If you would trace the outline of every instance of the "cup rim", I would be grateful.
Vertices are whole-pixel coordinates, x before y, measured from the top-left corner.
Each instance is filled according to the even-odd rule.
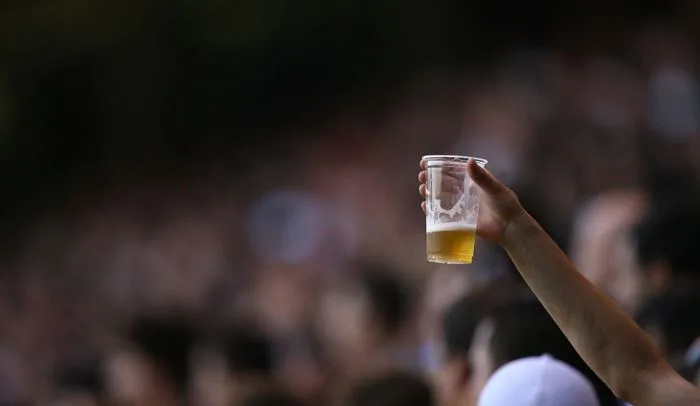
[[[445,163],[455,163],[466,164],[470,160],[475,160],[479,166],[484,167],[489,161],[483,158],[467,156],[455,155],[426,155],[421,158],[421,161],[426,161],[426,163],[435,162],[435,161]]]

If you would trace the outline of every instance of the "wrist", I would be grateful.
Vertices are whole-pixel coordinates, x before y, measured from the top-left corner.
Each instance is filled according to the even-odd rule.
[[[521,208],[518,213],[511,218],[503,232],[503,237],[501,240],[501,245],[504,249],[508,250],[516,244],[520,245],[526,239],[530,238],[539,231],[541,230],[540,226],[524,208]]]

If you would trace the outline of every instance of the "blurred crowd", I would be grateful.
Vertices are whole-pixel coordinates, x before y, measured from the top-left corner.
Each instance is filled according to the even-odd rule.
[[[176,179],[114,181],[98,198],[78,188],[60,211],[44,213],[33,221],[0,280],[0,404],[143,405],[373,405],[472,406],[496,369],[514,360],[548,354],[581,372],[594,386],[600,405],[615,405],[618,401],[577,355],[541,306],[532,298],[500,249],[478,242],[474,265],[439,266],[425,262],[425,226],[415,179],[421,155],[440,152],[488,158],[488,168],[517,192],[525,207],[572,257],[580,271],[639,321],[682,375],[700,380],[700,265],[694,255],[700,248],[700,209],[696,196],[700,172],[700,87],[695,40],[670,26],[649,24],[630,30],[624,55],[602,52],[571,53],[553,49],[519,49],[506,53],[492,69],[448,73],[435,69],[418,75],[379,110],[366,99],[348,104],[319,125],[306,130],[314,135],[269,158],[261,149],[239,163],[246,171],[211,163]]]

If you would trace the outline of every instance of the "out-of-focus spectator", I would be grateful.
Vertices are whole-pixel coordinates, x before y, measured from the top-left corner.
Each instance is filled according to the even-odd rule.
[[[685,355],[685,364],[688,369],[688,373],[686,378],[693,382],[698,386],[700,386],[700,337],[698,337],[688,350]]]
[[[12,351],[4,345],[0,345],[0,404],[31,404],[31,388],[25,388],[26,382],[17,354]]]
[[[283,337],[278,343],[276,354],[276,359],[278,366],[276,373],[277,380],[297,396],[302,399],[316,404],[323,401],[329,394],[329,385],[334,383],[331,366],[325,356],[324,343],[320,341],[314,332],[301,331],[297,336]]]
[[[247,287],[247,291],[242,293],[246,295],[251,303],[247,304],[253,308],[244,310],[244,316],[254,316],[266,333],[277,337],[296,333],[297,329],[305,323],[315,299],[314,282],[314,276],[309,274],[306,267],[283,264],[274,264],[254,269],[251,284]]]
[[[700,251],[700,239],[696,238],[700,225],[700,214],[691,201],[681,203],[673,202],[660,205],[650,210],[634,231],[635,248],[636,256],[650,294],[654,295],[659,294],[675,285],[682,285],[690,283],[696,283],[700,278],[700,268],[695,254]]]
[[[667,355],[673,366],[682,367],[685,361],[685,355],[693,342],[700,334],[700,285],[696,284],[673,286],[671,289],[651,299],[643,305],[637,317],[638,322],[649,334],[658,346]]]
[[[349,393],[341,401],[340,406],[432,406],[436,405],[433,392],[429,385],[419,376],[404,372],[390,371],[365,378],[350,389]]]
[[[214,338],[213,342],[201,347],[198,353],[198,365],[194,387],[196,399],[201,403],[213,406],[222,405],[229,405],[254,388],[259,388],[270,384],[274,377],[276,363],[273,341],[257,327],[248,323],[237,323],[226,328]]]
[[[406,329],[414,314],[414,298],[408,285],[389,267],[368,262],[359,265],[357,279],[351,280],[344,285],[329,291],[323,299],[320,309],[320,328],[327,343],[330,355],[345,372],[362,371],[369,368],[399,365],[417,367],[419,362],[418,351],[412,347],[406,334]]]
[[[488,376],[479,376],[486,368],[480,366],[471,355],[477,326],[482,319],[488,315],[493,308],[510,299],[511,295],[518,291],[517,287],[504,287],[500,285],[484,288],[463,296],[447,309],[442,317],[440,340],[436,350],[435,370],[436,382],[440,403],[444,405],[474,405],[484,381]]]
[[[96,406],[105,402],[105,384],[104,373],[106,372],[100,359],[94,359],[75,365],[67,365],[56,372],[56,380],[57,394],[53,396],[53,402],[57,404],[73,405]]]
[[[477,388],[480,391],[486,381],[496,369],[512,361],[523,358],[548,354],[575,368],[588,378],[595,388],[600,404],[605,406],[617,404],[617,400],[607,387],[586,365],[541,305],[532,296],[526,295],[520,297],[516,296],[501,306],[497,307],[478,324],[470,352]]]
[[[426,281],[420,309],[418,330],[423,340],[423,344],[421,348],[421,361],[424,370],[433,371],[440,367],[442,361],[441,357],[442,323],[443,314],[456,302],[463,298],[467,292],[471,292],[475,287],[469,273],[456,271],[448,265],[431,272]]]
[[[244,385],[249,382],[255,383],[270,378],[274,370],[274,362],[273,343],[261,331],[252,326],[238,326],[228,330],[223,341],[223,356],[228,370],[234,384],[240,384]]]
[[[595,390],[588,380],[579,371],[564,363],[545,355],[538,357],[529,357],[513,361],[501,367],[494,373],[486,384],[478,400],[478,406],[598,406]]]
[[[646,199],[643,193],[636,191],[612,191],[598,196],[588,202],[576,217],[570,247],[571,256],[578,269],[592,282],[604,290],[628,312],[634,312],[643,296],[642,278],[636,267],[629,235],[632,229],[640,220],[646,208]]]
[[[129,404],[154,406],[161,405],[183,405],[189,401],[189,393],[191,373],[191,352],[196,342],[197,336],[190,321],[179,317],[152,317],[137,318],[130,328],[126,343],[113,354],[108,366],[108,388],[113,399]]]
[[[261,388],[251,389],[239,400],[232,403],[231,404],[235,406],[305,406],[306,404],[301,400],[289,392],[276,387],[265,386]]]

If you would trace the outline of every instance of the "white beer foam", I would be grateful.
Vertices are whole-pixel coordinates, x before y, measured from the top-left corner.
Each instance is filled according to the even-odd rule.
[[[451,223],[447,223],[431,224],[427,225],[426,230],[429,233],[435,232],[458,231],[476,231],[476,226],[465,222],[453,222]]]

